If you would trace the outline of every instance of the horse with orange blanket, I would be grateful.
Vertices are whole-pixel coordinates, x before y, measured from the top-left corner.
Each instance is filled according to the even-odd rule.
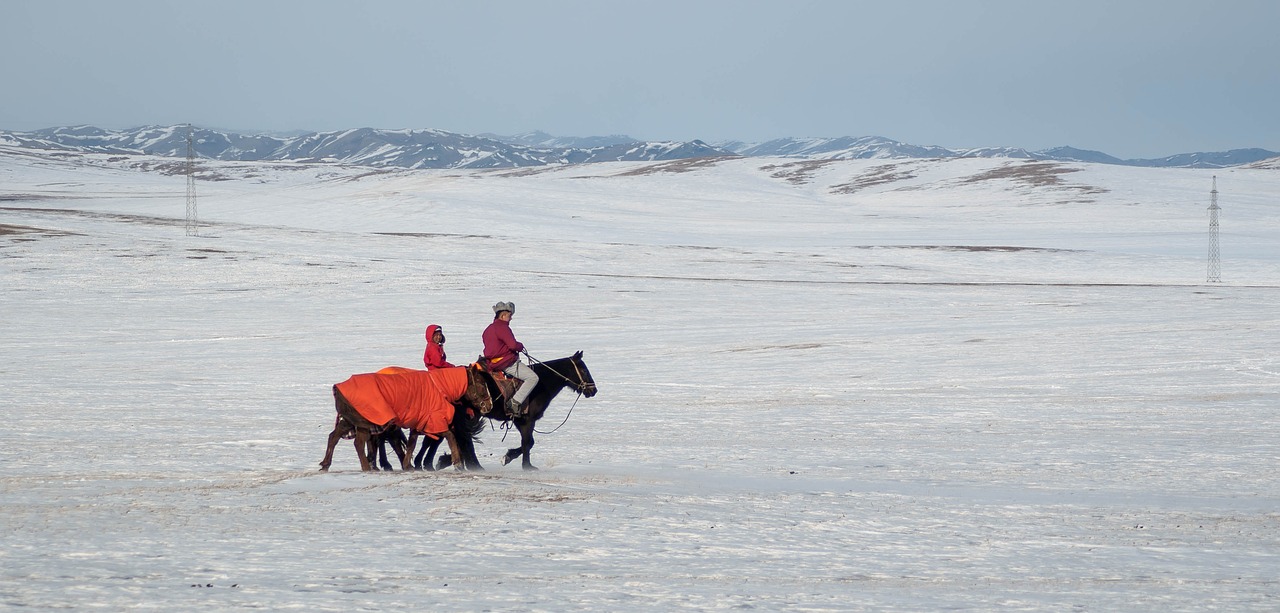
[[[333,386],[337,416],[334,430],[330,433],[325,457],[320,463],[321,471],[327,471],[331,464],[334,449],[340,438],[353,438],[362,471],[372,470],[370,459],[374,437],[393,427],[409,428],[414,432],[420,432],[437,441],[442,435],[448,443],[454,466],[461,468],[462,455],[451,427],[455,417],[455,403],[485,415],[493,408],[493,397],[488,376],[476,368],[460,367],[424,371],[390,366],[375,373],[358,374]],[[410,439],[401,457],[402,469],[411,469],[415,437]]]

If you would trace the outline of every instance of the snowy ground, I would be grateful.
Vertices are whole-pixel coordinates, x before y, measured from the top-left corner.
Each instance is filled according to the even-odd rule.
[[[0,605],[17,608],[561,610],[1275,610],[1280,607],[1280,346],[1280,175],[1274,170],[1191,171],[1080,165],[1048,167],[998,160],[803,163],[743,158],[712,163],[607,164],[527,171],[398,171],[281,165],[209,164],[199,185],[200,237],[183,235],[184,177],[156,172],[157,160],[102,156],[59,157],[0,147],[0,381]],[[491,429],[479,451],[486,473],[361,473],[349,442],[338,447],[333,473],[315,472],[334,416],[330,384],[387,365],[419,365],[425,324],[443,324],[454,361],[472,358],[498,299],[518,303],[513,329],[536,357],[550,360],[582,349],[601,392],[576,404],[570,394],[553,405],[538,440],[529,474],[496,459],[517,438]],[[1221,189],[1223,284],[1205,285],[1209,175]]]

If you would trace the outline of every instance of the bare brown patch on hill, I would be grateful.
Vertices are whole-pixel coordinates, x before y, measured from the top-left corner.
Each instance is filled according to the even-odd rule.
[[[503,171],[494,174],[497,176],[507,178],[513,178],[533,176],[556,171],[564,169],[564,166],[544,166],[538,167],[524,168],[512,171]]]
[[[727,159],[736,159],[738,156],[714,156],[708,157],[688,158],[657,163],[645,166],[621,173],[614,176],[643,176],[664,173],[684,173],[709,168]]]
[[[759,168],[764,171],[773,171],[770,177],[782,179],[794,185],[803,185],[812,181],[812,175],[819,170],[837,161],[835,160],[806,160],[776,165],[767,165]]]
[[[118,222],[139,224],[144,225],[167,226],[184,225],[184,219],[128,214],[88,211],[69,209],[18,207],[0,207],[1,210],[57,215],[94,219],[103,219]],[[75,233],[60,233],[66,235],[72,235]],[[210,225],[206,222],[201,222],[205,225]]]
[[[1067,184],[1060,176],[1080,171],[1078,169],[1051,162],[1033,162],[1009,163],[997,168],[965,178],[961,183],[975,183],[992,180],[1008,180],[1029,187],[1053,187],[1075,191],[1085,194],[1105,194],[1108,190],[1094,186],[1079,184]]]
[[[851,194],[870,187],[911,179],[917,176],[910,168],[903,168],[907,164],[889,164],[873,168],[849,182],[832,186],[830,193],[835,194]]]
[[[27,226],[7,224],[0,224],[0,237],[11,236],[16,238],[21,237],[26,237],[27,239],[42,238],[60,236],[72,236],[77,234],[72,232]]]

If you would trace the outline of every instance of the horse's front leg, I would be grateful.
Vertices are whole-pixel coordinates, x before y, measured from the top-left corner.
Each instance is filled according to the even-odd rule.
[[[401,458],[402,469],[407,471],[413,469],[413,459],[414,451],[419,435],[418,430],[410,429],[410,434],[406,442]]]
[[[449,446],[453,466],[455,470],[463,470],[464,466],[464,461],[462,453],[457,440],[451,429],[446,429],[443,435]]]
[[[523,419],[516,421],[516,425],[521,434],[521,447],[508,449],[501,463],[505,465],[518,457],[522,457],[522,468],[525,470],[537,470],[537,468],[531,464],[530,457],[530,451],[534,444],[533,428],[534,424],[531,420]]]
[[[372,466],[366,451],[371,440],[371,434],[369,430],[362,428],[356,428],[354,444],[361,466],[361,470],[367,472],[372,470]]]
[[[471,471],[484,471],[483,467],[479,462],[476,454],[473,437],[469,434],[458,436],[459,445],[461,448],[466,470]]]
[[[328,437],[326,453],[320,464],[320,472],[327,472],[331,465],[334,451],[338,441],[350,431],[350,426],[339,416],[335,423],[335,427]]]
[[[532,470],[537,470],[537,467],[533,466],[530,459],[531,450],[534,445],[534,422],[531,420],[520,427],[522,438],[522,468],[527,471]]]

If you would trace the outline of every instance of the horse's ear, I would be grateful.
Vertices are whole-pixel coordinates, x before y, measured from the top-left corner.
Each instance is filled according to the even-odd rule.
[[[575,353],[573,357],[579,359],[581,359],[583,355],[583,351],[580,350]]]

